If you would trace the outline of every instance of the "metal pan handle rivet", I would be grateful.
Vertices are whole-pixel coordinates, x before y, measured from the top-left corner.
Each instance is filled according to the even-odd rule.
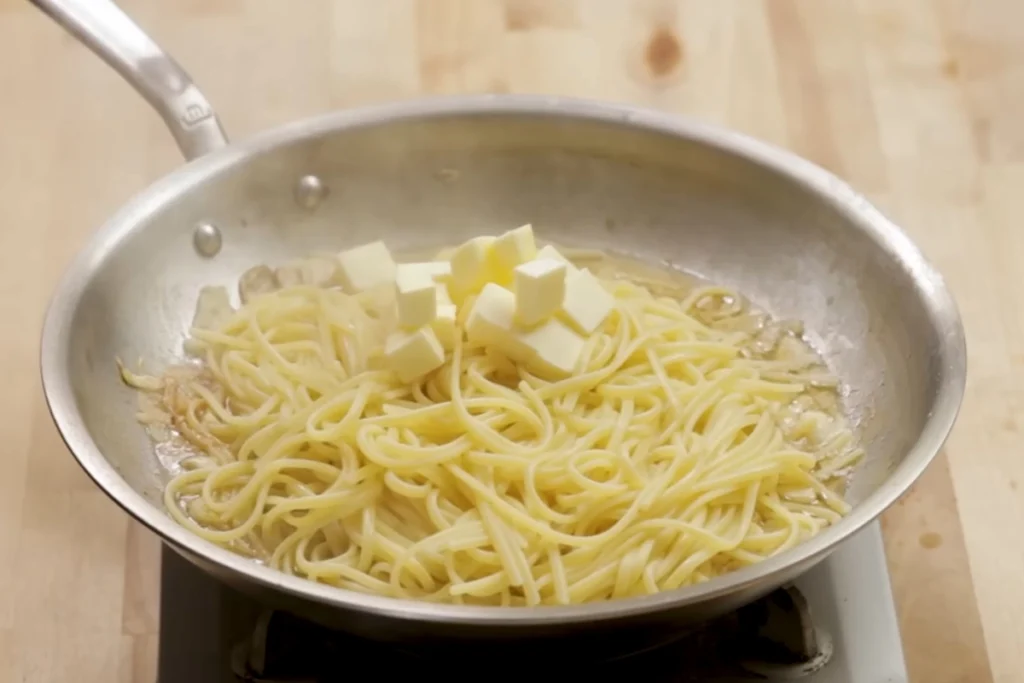
[[[301,207],[312,210],[318,206],[326,197],[328,193],[328,188],[318,176],[312,175],[305,175],[299,179],[295,186],[294,194],[296,203]]]
[[[222,247],[222,235],[220,230],[214,225],[208,222],[198,223],[193,232],[193,244],[195,249],[201,256],[208,257],[212,257],[219,253]]]

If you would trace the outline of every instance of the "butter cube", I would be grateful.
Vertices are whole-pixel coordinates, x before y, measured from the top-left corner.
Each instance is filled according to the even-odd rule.
[[[528,224],[505,233],[496,239],[493,247],[495,259],[498,267],[503,271],[511,271],[517,266],[532,260],[536,257],[537,253],[532,226]]]
[[[456,249],[451,258],[451,274],[454,293],[459,299],[477,292],[488,282],[494,269],[493,246],[496,238],[489,236],[484,236],[471,239]]]
[[[514,358],[521,358],[527,350],[514,334],[515,296],[510,290],[493,283],[487,283],[474,302],[465,326],[469,340],[475,344],[493,346]]]
[[[515,314],[518,322],[530,326],[541,322],[558,311],[562,304],[565,294],[566,263],[553,259],[537,259],[516,266],[513,272],[514,278],[513,282],[516,306]]]
[[[446,350],[450,350],[454,348],[455,340],[460,332],[456,324],[457,314],[457,309],[455,305],[451,303],[442,303],[438,300],[437,312],[437,316],[431,324],[431,326],[442,346]]]
[[[398,270],[404,269],[410,272],[415,271],[435,281],[442,281],[451,276],[451,263],[448,261],[431,261],[425,262],[398,264]]]
[[[434,331],[429,327],[422,327],[412,332],[398,331],[388,336],[385,343],[385,358],[388,365],[397,375],[400,381],[407,383],[418,379],[442,366],[445,358],[444,350]]]
[[[399,325],[409,329],[414,329],[431,323],[437,316],[437,285],[429,274],[424,270],[404,265],[398,265],[395,278],[396,300]]]
[[[449,295],[447,286],[443,284],[438,284],[435,290],[437,310],[437,316],[431,324],[443,347],[447,350],[453,350],[456,338],[462,333],[458,326],[458,310]]]
[[[449,293],[448,287],[444,283],[439,283],[436,288],[436,295],[437,305],[439,308],[446,305],[455,305]]]
[[[546,245],[538,251],[536,257],[538,259],[548,259],[560,261],[566,264],[567,273],[571,273],[578,270],[573,264],[552,245]]]
[[[565,295],[560,311],[575,329],[587,335],[591,334],[601,326],[615,306],[615,299],[587,269],[567,273],[565,280]]]
[[[386,246],[381,241],[377,241],[342,252],[338,256],[339,265],[338,280],[347,293],[356,293],[366,291],[393,282],[396,274],[396,266]]]
[[[570,375],[575,370],[584,347],[585,340],[559,320],[553,318],[533,329],[520,331],[516,334],[518,340],[528,351],[529,355],[525,364],[540,375],[549,378],[560,378]]]

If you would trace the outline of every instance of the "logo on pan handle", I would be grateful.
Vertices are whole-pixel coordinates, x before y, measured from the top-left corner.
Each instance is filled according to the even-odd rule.
[[[213,116],[213,111],[208,107],[198,103],[193,103],[186,106],[183,113],[179,117],[180,122],[185,128],[190,128]]]

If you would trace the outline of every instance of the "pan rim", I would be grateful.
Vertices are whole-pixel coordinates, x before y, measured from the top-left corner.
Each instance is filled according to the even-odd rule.
[[[844,181],[801,157],[732,130],[672,114],[632,106],[561,97],[522,95],[468,95],[424,98],[344,110],[286,124],[191,161],[152,184],[128,202],[88,239],[58,282],[45,314],[40,351],[42,384],[47,405],[63,441],[88,476],[123,509],[171,545],[216,566],[249,577],[261,587],[325,605],[408,621],[473,626],[522,627],[619,620],[698,604],[756,587],[798,565],[809,566],[874,520],[910,488],[940,451],[958,416],[966,385],[966,340],[958,308],[942,276],[904,232]],[[70,347],[70,326],[85,288],[96,269],[145,216],[177,199],[183,192],[276,147],[340,130],[444,116],[497,115],[536,116],[615,124],[710,145],[786,177],[822,198],[877,244],[902,269],[910,275],[939,341],[937,353],[942,374],[932,409],[917,440],[888,478],[838,523],[788,551],[701,584],[647,596],[576,605],[507,608],[439,604],[359,593],[291,576],[248,560],[190,533],[130,486],[98,449],[80,415],[66,370]]]

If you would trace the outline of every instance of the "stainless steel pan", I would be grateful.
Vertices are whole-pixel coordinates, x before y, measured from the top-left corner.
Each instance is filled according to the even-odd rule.
[[[965,384],[965,339],[956,307],[942,279],[905,235],[848,186],[804,160],[727,130],[636,108],[544,97],[480,96],[432,99],[339,112],[288,125],[229,146],[212,108],[185,73],[116,7],[104,0],[33,0],[37,5],[120,72],[161,114],[190,163],[139,194],[97,231],[63,277],[52,299],[42,337],[41,365],[45,392],[55,423],[81,466],[118,504],[193,562],[221,579],[303,615],[375,637],[399,639],[458,636],[486,638],[582,634],[628,626],[648,634],[669,620],[679,623],[705,619],[731,610],[796,577],[880,514],[911,486],[938,451],[954,422]],[[846,520],[792,551],[710,582],[650,597],[568,607],[508,609],[434,605],[352,593],[277,573],[192,536],[166,516],[159,501],[164,476],[135,417],[134,394],[120,383],[114,357],[164,363],[175,360],[201,285],[233,283],[251,265],[383,238],[395,248],[437,246],[528,221],[555,241],[623,252],[683,267],[739,289],[779,316],[802,319],[832,367],[849,385],[848,405],[870,452],[852,484],[853,512]]]

